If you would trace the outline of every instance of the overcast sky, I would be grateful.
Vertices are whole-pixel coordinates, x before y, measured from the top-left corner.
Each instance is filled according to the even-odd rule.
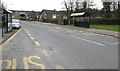
[[[27,10],[31,11],[32,10],[37,11],[41,11],[43,9],[53,10],[54,9],[59,10],[63,10],[64,5],[61,3],[65,0],[2,0],[2,2],[6,5],[8,9],[13,10]],[[102,7],[102,5],[101,0],[94,0],[94,1],[96,4],[97,8],[101,9]]]

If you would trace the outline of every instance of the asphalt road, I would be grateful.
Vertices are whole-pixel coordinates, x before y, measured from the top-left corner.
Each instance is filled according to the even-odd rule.
[[[61,26],[45,23],[34,22],[22,21],[22,27],[23,27],[17,34],[9,43],[4,45],[2,48],[2,57],[3,69],[117,69],[118,67],[118,38],[116,38],[108,36],[92,33],[86,32],[79,30],[72,29],[66,28],[61,27]]]

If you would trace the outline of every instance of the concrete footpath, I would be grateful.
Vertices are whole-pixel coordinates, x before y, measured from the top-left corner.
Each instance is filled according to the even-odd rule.
[[[119,36],[120,32],[112,31],[105,30],[97,29],[89,29],[77,27],[73,26],[63,25],[59,25],[59,26],[67,28],[79,30],[93,33],[104,35],[110,36],[118,38],[120,38],[120,34]]]
[[[2,41],[2,29],[0,27],[0,44]]]
[[[2,37],[2,33],[0,39],[0,44],[6,40],[15,33],[18,29],[13,29],[12,31],[8,33],[4,33]],[[0,29],[1,34],[2,32],[2,30]]]

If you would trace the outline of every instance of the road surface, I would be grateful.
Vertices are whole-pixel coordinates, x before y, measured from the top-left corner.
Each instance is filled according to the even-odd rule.
[[[22,21],[22,29],[17,32],[16,36],[14,36],[14,38],[2,47],[2,57],[3,69],[117,69],[118,67],[118,38],[116,38],[108,36],[92,33],[86,32],[84,31],[67,28],[63,28],[62,26],[46,23],[34,22]]]

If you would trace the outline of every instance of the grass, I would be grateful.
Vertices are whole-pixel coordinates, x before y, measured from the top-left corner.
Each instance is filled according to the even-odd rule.
[[[99,29],[106,30],[115,31],[119,32],[118,31],[120,32],[120,25],[90,25],[90,28],[95,29]]]
[[[119,32],[118,31],[120,32],[120,25],[90,25],[90,28],[93,29],[99,29],[106,30],[115,31]],[[40,22],[42,21],[31,21],[34,22]],[[69,26],[73,26],[75,25],[71,25]],[[45,22],[41,22],[43,23],[45,23]]]
[[[46,23],[47,22],[37,21],[31,21],[34,22]]]
[[[39,21],[31,21],[34,22],[41,22]]]

